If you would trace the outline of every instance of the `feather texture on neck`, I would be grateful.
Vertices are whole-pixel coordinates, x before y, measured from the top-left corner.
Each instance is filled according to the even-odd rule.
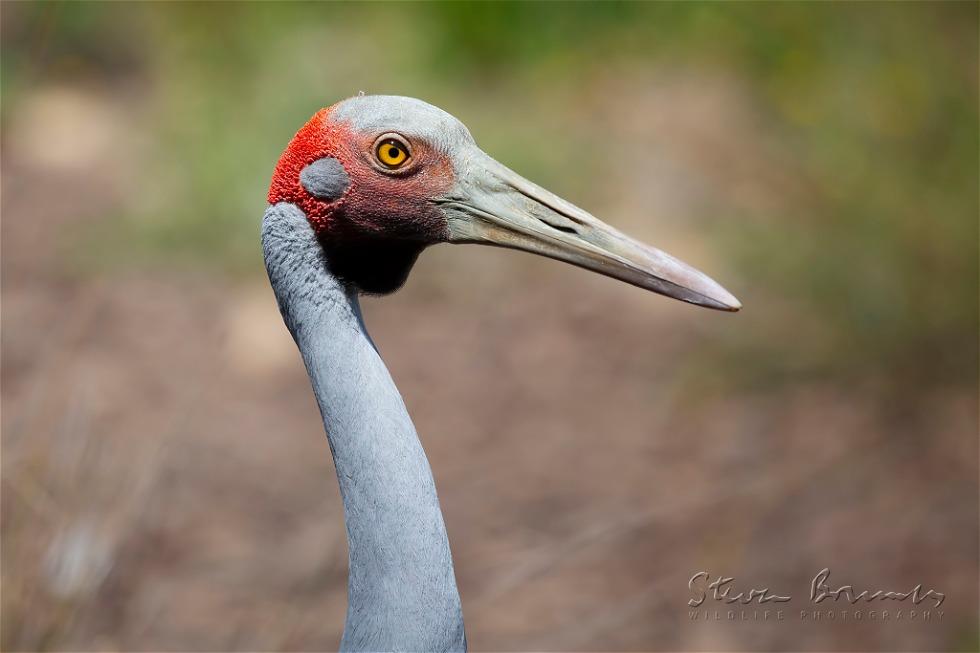
[[[430,467],[403,401],[364,326],[356,290],[331,273],[330,264],[305,215],[296,205],[280,203],[270,206],[263,219],[262,237],[266,266],[283,318],[303,357],[317,399],[334,460],[344,506],[349,550],[348,609],[341,649],[346,650],[465,651],[466,643],[460,604],[446,531]]]

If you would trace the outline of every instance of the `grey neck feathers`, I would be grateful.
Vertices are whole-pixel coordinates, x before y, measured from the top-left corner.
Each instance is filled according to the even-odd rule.
[[[301,352],[315,392],[335,464],[344,507],[349,549],[348,609],[341,650],[400,651],[460,651],[466,648],[461,609],[447,536],[430,467],[402,399],[363,325],[357,294],[331,275],[326,257],[302,211],[294,205],[283,203],[269,207],[264,217],[262,235],[266,267],[284,319]]]

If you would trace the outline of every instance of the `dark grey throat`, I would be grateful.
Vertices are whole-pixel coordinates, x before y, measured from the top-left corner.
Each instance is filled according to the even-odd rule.
[[[335,246],[330,243],[322,243],[329,263],[331,273],[346,284],[354,287],[363,293],[377,295],[389,294],[399,289],[405,282],[424,245],[416,242],[384,239],[380,238],[345,238],[341,244]]]
[[[263,220],[262,239],[267,271],[284,319],[302,355],[314,389],[333,456],[344,506],[349,550],[348,609],[341,649],[364,651],[462,651],[466,646],[462,615],[447,536],[430,467],[402,399],[363,325],[356,289],[331,271],[331,263],[299,207],[283,203],[269,207]]]

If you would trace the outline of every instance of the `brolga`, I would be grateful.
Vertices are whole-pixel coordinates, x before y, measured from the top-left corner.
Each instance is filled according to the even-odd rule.
[[[509,247],[564,261],[685,302],[723,311],[737,311],[741,303],[712,279],[665,253],[624,235],[583,210],[527,180],[481,151],[464,124],[440,109],[414,98],[358,95],[319,111],[297,132],[276,165],[261,229],[266,269],[283,318],[302,355],[318,403],[334,462],[344,508],[349,552],[348,607],[340,649],[355,651],[461,651],[467,649],[463,618],[447,534],[429,464],[402,399],[364,325],[358,296],[390,294],[402,285],[421,250],[436,243],[471,243]]]

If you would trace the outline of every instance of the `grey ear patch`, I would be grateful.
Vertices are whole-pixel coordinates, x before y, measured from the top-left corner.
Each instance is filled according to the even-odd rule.
[[[342,196],[350,184],[349,178],[341,163],[332,157],[326,157],[317,160],[303,168],[299,176],[301,184],[310,194],[319,199],[327,201],[335,200]]]

